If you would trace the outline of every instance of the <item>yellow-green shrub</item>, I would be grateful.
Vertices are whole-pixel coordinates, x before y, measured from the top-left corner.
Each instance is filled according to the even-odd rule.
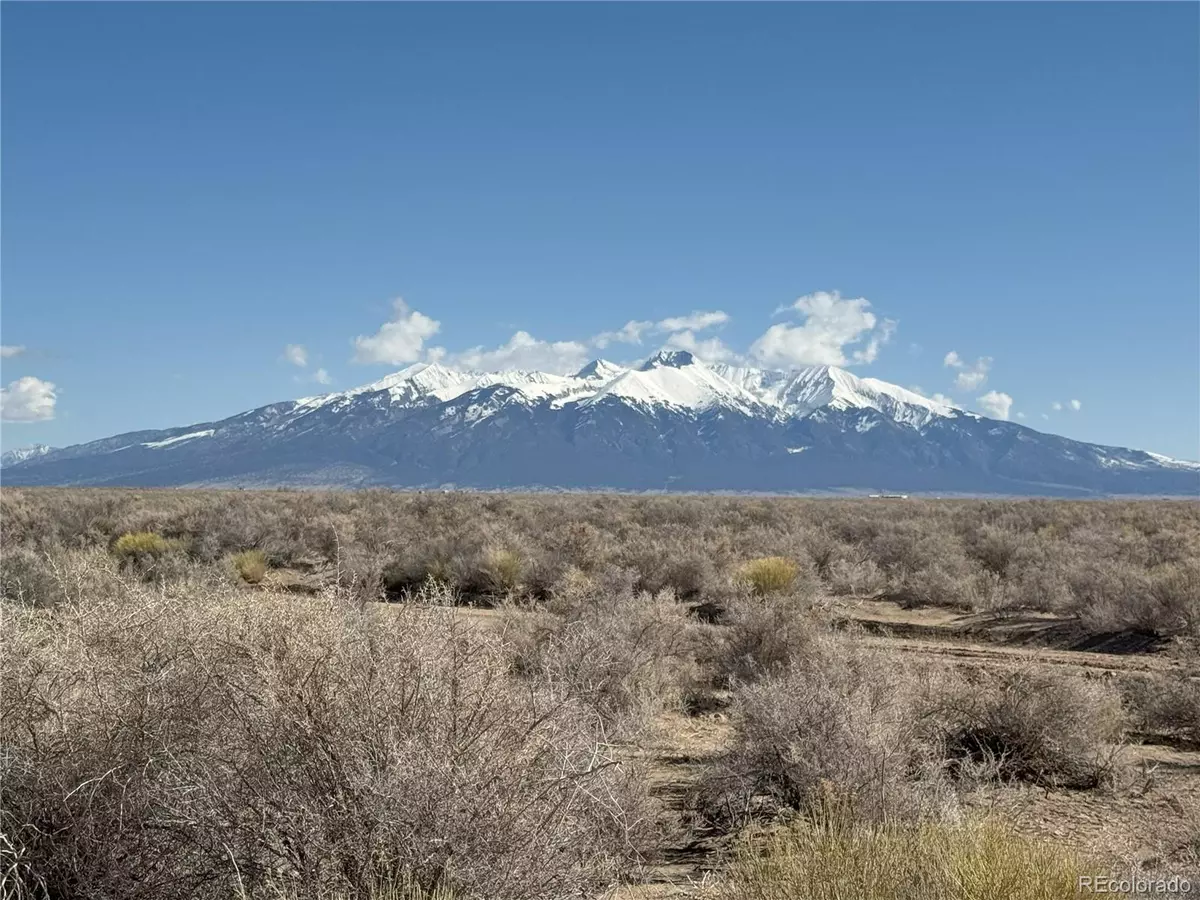
[[[253,549],[237,553],[232,558],[233,566],[241,578],[249,584],[260,584],[265,577],[268,567],[266,556],[261,550]]]
[[[740,571],[741,577],[750,584],[757,594],[766,594],[786,591],[794,584],[799,573],[799,566],[792,560],[784,557],[772,556],[753,560],[743,565]]]
[[[161,557],[172,551],[180,548],[180,542],[165,538],[155,532],[142,531],[123,534],[115,541],[112,548],[115,555],[122,560],[145,556],[154,557]]]
[[[507,549],[494,548],[487,551],[484,566],[487,576],[495,589],[508,592],[515,591],[519,586],[524,569],[524,560],[518,552]]]
[[[1082,862],[1065,849],[1026,837],[992,823],[958,825],[934,824],[867,827],[825,822],[817,825],[799,824],[759,842],[746,842],[736,854],[725,883],[718,888],[718,897],[739,900],[911,900],[1065,900],[1078,897],[1078,877],[1086,872]]]

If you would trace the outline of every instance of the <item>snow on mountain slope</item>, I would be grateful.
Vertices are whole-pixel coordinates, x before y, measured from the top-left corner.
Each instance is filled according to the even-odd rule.
[[[187,433],[157,441],[147,442],[143,442],[141,446],[152,449],[158,449],[173,446],[183,442],[201,438],[211,437],[215,430],[210,428],[194,432]]]
[[[662,351],[635,368],[627,368],[602,359],[593,360],[572,376],[519,370],[495,372],[457,371],[436,363],[418,363],[377,381],[347,391],[300,399],[294,412],[297,417],[323,407],[342,408],[365,396],[386,392],[390,406],[408,406],[431,402],[448,402],[475,390],[495,386],[515,388],[528,403],[550,401],[553,409],[577,402],[588,406],[609,397],[640,406],[662,406],[696,411],[722,405],[749,414],[769,413],[800,419],[825,406],[836,410],[873,409],[902,424],[919,429],[937,416],[954,417],[962,412],[898,386],[872,378],[859,378],[837,367],[820,366],[785,372],[705,363],[686,351]]]
[[[30,446],[14,449],[0,454],[0,467],[12,466],[30,459],[39,457],[51,452],[53,448],[43,444],[35,444]]]
[[[574,377],[578,379],[607,382],[612,380],[624,373],[628,369],[603,359],[595,359],[576,372]]]
[[[409,367],[372,383],[346,391],[301,399],[297,403],[302,412],[330,405],[338,407],[366,395],[387,391],[391,405],[408,405],[430,400],[447,402],[476,389],[499,385],[514,388],[531,400],[537,401],[595,389],[595,384],[579,378],[548,373],[514,370],[488,373],[472,371],[461,372],[449,369],[437,363],[421,363]]]
[[[803,417],[820,408],[847,409],[873,409],[903,424],[919,428],[938,416],[951,417],[959,413],[953,408],[890,383],[871,378],[861,379],[842,369],[828,366],[808,367],[789,373],[716,364],[711,368],[729,381],[742,387],[765,403],[778,408],[787,416]]]
[[[648,359],[641,367],[623,372],[582,403],[590,405],[610,396],[638,404],[659,405],[692,410],[700,410],[719,405],[734,408],[746,413],[761,411],[764,404],[750,392],[723,377],[686,351],[664,351]]]
[[[1166,467],[1200,471],[1200,462],[1178,459],[1148,451],[1144,451],[1146,455],[1152,459],[1155,463]]]

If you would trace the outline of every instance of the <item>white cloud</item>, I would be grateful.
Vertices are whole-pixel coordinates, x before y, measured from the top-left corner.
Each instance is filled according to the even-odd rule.
[[[552,372],[565,374],[579,369],[588,359],[588,346],[576,341],[547,342],[535,338],[526,331],[518,331],[502,346],[488,351],[480,346],[458,353],[448,354],[440,348],[430,355],[445,360],[448,364],[489,371],[512,369],[520,369]]]
[[[1051,403],[1051,409],[1054,411],[1060,411],[1064,408],[1061,402],[1056,401]]]
[[[666,334],[665,347],[688,350],[705,360],[720,361],[735,359],[736,355],[717,338],[699,339],[696,332],[724,324],[730,317],[724,311],[696,311],[688,315],[663,319],[658,321],[632,320],[617,330],[603,332],[586,339],[550,342],[536,338],[524,330],[516,332],[505,344],[493,349],[477,346],[464,351],[451,353],[440,347],[428,348],[427,358],[469,368],[486,370],[521,369],[565,373],[574,372],[589,360],[594,351],[604,350],[614,343],[641,344],[650,334]]]
[[[724,311],[696,311],[687,316],[667,318],[659,321],[656,325],[656,329],[664,332],[699,331],[726,323],[730,317]]]
[[[1041,418],[1045,420],[1049,420],[1049,415],[1045,413],[1041,413]]]
[[[308,357],[306,348],[302,345],[296,344],[289,344],[285,346],[284,353],[285,360],[293,365],[300,367],[305,367],[308,363]]]
[[[393,303],[393,316],[388,322],[384,323],[373,336],[357,336],[354,340],[355,352],[354,361],[360,363],[379,363],[395,365],[411,363],[420,359],[425,341],[437,333],[440,327],[439,322],[409,307],[402,299],[397,298]]]
[[[1077,411],[1081,410],[1082,406],[1081,401],[1076,399],[1072,399],[1068,402],[1070,406],[1073,411]]]
[[[992,357],[980,357],[972,364],[967,364],[958,353],[952,350],[945,355],[943,362],[945,367],[953,368],[959,370],[955,378],[955,384],[960,390],[972,391],[982,387],[986,382],[993,361]]]
[[[910,391],[938,403],[956,408],[960,408],[959,404],[951,397],[942,393],[937,392],[927,395],[919,385],[913,385],[908,387]]]
[[[718,338],[714,337],[702,340],[697,338],[693,331],[687,330],[669,335],[665,347],[671,349],[687,350],[706,362],[733,362],[738,360],[738,355]]]
[[[695,311],[686,316],[670,317],[657,321],[631,320],[618,330],[602,332],[589,339],[587,343],[598,349],[604,349],[613,343],[641,344],[647,334],[668,334],[687,331],[691,332],[702,331],[728,322],[730,317],[726,312],[718,311]]]
[[[982,411],[993,418],[1004,420],[1008,419],[1013,400],[1011,396],[1005,393],[992,390],[976,399]]]
[[[875,361],[882,346],[888,343],[893,335],[898,323],[891,319],[884,319],[881,325],[869,339],[865,348],[855,351],[853,358],[855,363],[870,363]]]
[[[801,325],[782,323],[771,326],[750,348],[751,354],[763,364],[784,366],[815,365],[843,366],[852,363],[872,362],[877,356],[880,346],[888,341],[895,328],[895,321],[885,320],[876,332],[877,318],[869,309],[870,305],[866,298],[843,299],[837,291],[813,293],[799,298],[792,304],[776,312],[793,311],[805,316]],[[847,347],[867,340],[866,346],[853,352],[849,360],[846,354]]]
[[[25,422],[53,420],[56,402],[56,387],[53,383],[30,376],[26,376],[10,383],[7,388],[0,388],[0,419],[9,422]]]
[[[1017,412],[1015,417],[1022,420],[1026,419],[1026,414],[1023,412]]]
[[[641,343],[644,334],[655,327],[655,323],[648,321],[642,321],[630,320],[622,328],[615,331],[603,332],[592,338],[591,343],[599,349],[604,349],[611,343],[627,343],[636,344]]]
[[[0,345],[0,358],[11,358],[21,355],[26,352],[26,347],[22,345]]]
[[[310,373],[296,375],[293,380],[298,383],[316,383],[322,385],[328,385],[332,383],[333,379],[329,372],[324,368],[318,368]]]
[[[972,391],[981,387],[987,382],[987,374],[986,369],[976,369],[968,371],[960,372],[955,378],[955,386],[962,390]]]

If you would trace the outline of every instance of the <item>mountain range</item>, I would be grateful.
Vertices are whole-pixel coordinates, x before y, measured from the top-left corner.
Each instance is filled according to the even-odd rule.
[[[632,367],[596,359],[571,376],[527,371],[476,372],[424,362],[352,390],[267,405],[224,419],[162,430],[133,432],[56,450],[42,446],[4,453],[2,480],[7,485],[284,486],[515,489],[587,489],[768,492],[900,492],[1072,496],[1200,494],[1200,464],[1142,451],[1080,442],[969,412],[879,380],[824,365],[783,372],[704,362],[685,351],[663,351]]]

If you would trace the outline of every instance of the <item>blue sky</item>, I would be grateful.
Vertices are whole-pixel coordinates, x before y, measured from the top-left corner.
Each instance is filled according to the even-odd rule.
[[[3,14],[3,308],[4,449],[39,441],[59,446],[125,431],[217,419],[259,404],[368,382],[432,352],[451,362],[567,366],[590,354],[631,361],[668,343],[776,365],[845,360],[852,370],[1000,413],[1042,430],[1196,459],[1200,452],[1200,6],[1181,4],[518,5],[288,4],[8,4]]]

